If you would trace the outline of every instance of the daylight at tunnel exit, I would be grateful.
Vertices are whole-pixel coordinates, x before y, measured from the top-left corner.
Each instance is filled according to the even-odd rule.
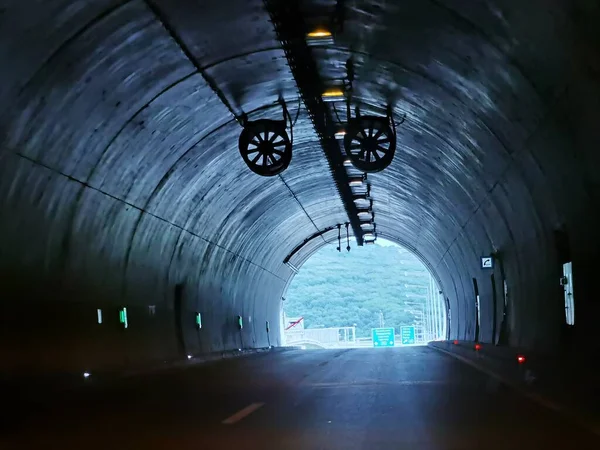
[[[600,2],[596,0],[2,0],[0,4],[0,387],[6,417],[0,422],[1,449],[387,449],[600,449],[599,300],[596,290],[600,261]]]

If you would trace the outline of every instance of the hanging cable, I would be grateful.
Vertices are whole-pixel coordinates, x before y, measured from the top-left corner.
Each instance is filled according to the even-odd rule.
[[[290,142],[293,146],[293,131],[294,123],[290,114],[287,108],[286,102],[281,96],[279,100],[282,106],[284,114],[284,120],[287,122],[289,119],[290,131]]]
[[[296,116],[292,125],[292,127],[295,126],[298,120],[300,112],[302,105],[301,98],[302,97],[298,96],[298,104]]]
[[[406,114],[405,112],[399,122],[396,122],[393,117],[393,114],[390,114],[390,119],[392,126],[394,134],[396,134],[396,127],[403,124],[405,122],[406,118]]]
[[[346,248],[348,252],[349,252],[351,248],[349,242],[349,230],[348,232],[349,227],[349,223],[348,222],[345,224],[346,228],[347,246]]]
[[[341,224],[339,224],[337,225],[338,231],[338,242],[337,251],[340,252],[341,252]]]
[[[336,108],[335,103],[333,103],[333,110],[337,119],[338,123],[341,124],[342,124],[342,120],[341,120],[337,110],[337,106]]]

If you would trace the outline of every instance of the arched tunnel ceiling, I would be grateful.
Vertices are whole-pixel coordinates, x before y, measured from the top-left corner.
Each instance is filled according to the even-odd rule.
[[[13,240],[3,259],[28,264],[28,254],[36,254],[43,271],[87,270],[78,250],[89,239],[89,259],[99,253],[121,273],[131,265],[167,271],[189,240],[189,265],[211,260],[213,246],[238,259],[231,276],[246,263],[273,276],[275,299],[293,273],[282,262],[299,243],[324,229],[349,220],[269,14],[262,0],[36,1],[4,1],[0,13],[0,57],[2,64],[0,146],[2,209],[14,219],[2,222],[2,232]],[[552,229],[577,220],[598,197],[599,177],[591,168],[599,159],[584,148],[575,158],[565,148],[599,141],[586,95],[597,99],[598,90],[591,80],[599,74],[598,36],[593,19],[599,17],[598,5],[589,1],[463,1],[443,0],[393,2],[340,0],[345,13],[344,27],[332,46],[312,50],[322,79],[344,77],[344,63],[351,57],[356,66],[355,100],[364,114],[383,114],[389,103],[396,119],[407,118],[398,129],[398,151],[390,168],[369,177],[379,235],[410,247],[430,265],[459,312],[480,255],[504,251],[512,264],[517,296],[526,296],[527,258],[516,249],[528,246],[548,257]],[[284,98],[295,122],[293,161],[280,176],[262,178],[249,171],[237,151],[241,117],[281,119],[280,98]],[[330,233],[307,247],[301,261],[333,238]],[[562,134],[563,114],[574,114],[576,124]],[[306,10],[336,2],[301,1]],[[593,219],[580,232],[582,241],[595,228]],[[577,206],[565,200],[574,195],[585,199]],[[35,225],[46,230],[36,239]],[[568,193],[558,186],[569,179]],[[469,328],[451,331],[468,335]]]

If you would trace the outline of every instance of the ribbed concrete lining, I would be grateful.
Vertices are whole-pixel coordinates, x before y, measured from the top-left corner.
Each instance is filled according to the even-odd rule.
[[[0,258],[4,363],[13,368],[28,364],[57,368],[134,363],[183,353],[267,345],[265,321],[271,322],[271,343],[277,344],[280,299],[293,274],[281,261],[301,242],[318,230],[348,221],[306,112],[301,109],[294,133],[294,159],[282,177],[261,178],[247,170],[237,151],[240,127],[218,96],[224,97],[236,113],[257,111],[250,118],[282,118],[275,100],[284,97],[294,118],[297,111],[297,89],[261,0],[187,2],[183,0],[154,2],[195,59],[193,65],[144,1],[63,1],[53,2],[14,1],[0,12],[0,119]],[[593,328],[597,268],[600,180],[598,173],[599,37],[594,25],[600,16],[597,4],[583,1],[482,2],[468,5],[450,0],[347,3],[347,23],[333,48],[314,51],[324,78],[343,76],[343,63],[352,56],[356,67],[356,98],[365,113],[378,113],[391,101],[397,119],[408,116],[398,130],[398,153],[391,167],[371,177],[378,229],[386,238],[407,244],[423,257],[439,279],[452,308],[451,338],[474,339],[476,317],[472,278],[477,278],[482,302],[481,340],[497,340],[501,314],[496,314],[496,336],[492,336],[493,309],[490,274],[479,269],[479,257],[497,251],[503,262],[495,268],[497,298],[502,300],[503,274],[508,284],[510,342],[526,346],[550,346],[561,340],[563,309],[554,231],[560,228],[568,233],[576,276],[579,332],[583,340]],[[123,304],[130,309],[132,327],[124,335],[116,323],[95,324],[95,308],[104,308],[112,318]],[[313,242],[297,256],[299,265],[327,241],[336,241],[337,231]],[[182,333],[174,316],[175,285],[184,285]],[[204,312],[206,326],[200,333],[192,327],[194,311]],[[237,314],[252,319],[240,334],[234,326]],[[26,328],[13,318],[28,316]],[[157,305],[157,314],[149,315],[147,305]]]

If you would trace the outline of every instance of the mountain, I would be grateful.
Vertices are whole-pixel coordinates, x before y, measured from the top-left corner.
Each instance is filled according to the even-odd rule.
[[[313,328],[351,326],[357,324],[357,337],[370,337],[372,328],[381,326],[380,312],[383,313],[384,327],[395,327],[397,331],[400,326],[420,324],[428,292],[430,276],[426,268],[416,257],[406,250],[394,245],[372,245],[361,247],[355,247],[349,252],[338,252],[334,245],[328,245],[319,250],[303,265],[291,284],[284,303],[284,312],[289,317],[304,317],[305,328]]]

